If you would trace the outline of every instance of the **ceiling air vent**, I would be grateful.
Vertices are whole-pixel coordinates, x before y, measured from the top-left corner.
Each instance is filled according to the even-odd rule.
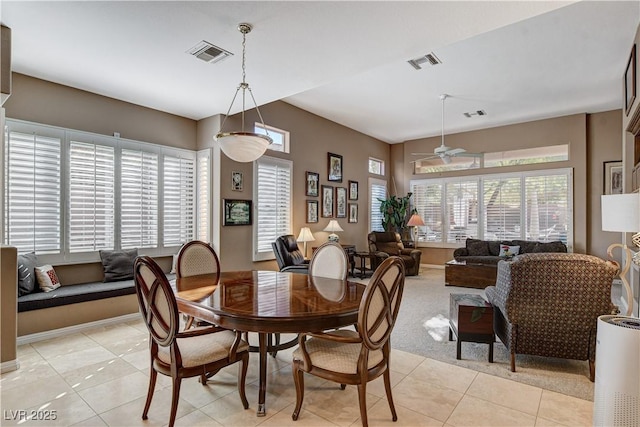
[[[222,60],[229,56],[233,55],[232,53],[216,46],[208,42],[203,40],[195,46],[188,50],[187,53],[188,53],[203,61],[210,63],[214,63]]]
[[[432,53],[430,53],[423,56],[409,60],[408,63],[417,70],[422,69],[421,65],[427,63],[430,65],[437,65],[442,63],[436,55]]]
[[[473,116],[483,116],[488,114],[483,110],[478,110],[474,112],[466,112],[462,114],[468,118],[469,118]]]

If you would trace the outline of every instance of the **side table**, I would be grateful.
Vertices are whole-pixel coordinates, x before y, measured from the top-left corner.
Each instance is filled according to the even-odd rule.
[[[353,254],[354,258],[354,262],[352,265],[352,269],[351,273],[352,277],[355,277],[355,268],[358,268],[360,275],[361,279],[365,278],[367,271],[373,272],[371,267],[367,268],[366,264],[366,260],[369,259],[370,266],[374,265],[373,264],[373,259],[375,255],[368,252],[356,252]],[[360,267],[355,266],[356,262],[359,258],[360,262]]]
[[[457,339],[457,345],[456,358],[461,360],[461,342],[472,342],[489,344],[489,348],[488,359],[489,363],[493,363],[493,345],[495,341],[495,335],[493,327],[493,307],[481,295],[471,294],[462,294],[452,293],[450,296],[450,321],[449,339],[451,342],[454,334]]]

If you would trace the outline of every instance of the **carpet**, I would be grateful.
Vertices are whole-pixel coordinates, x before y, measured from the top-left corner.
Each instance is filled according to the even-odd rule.
[[[449,321],[449,293],[471,293],[484,295],[484,290],[449,286],[444,286],[444,270],[436,269],[422,269],[420,276],[406,276],[403,299],[391,340],[392,348],[408,352],[504,378],[587,400],[593,401],[594,383],[589,381],[589,362],[524,355],[516,355],[516,373],[510,371],[510,356],[505,346],[498,339],[494,346],[494,363],[487,362],[489,345],[462,342],[461,360],[456,360],[456,341],[448,341]]]

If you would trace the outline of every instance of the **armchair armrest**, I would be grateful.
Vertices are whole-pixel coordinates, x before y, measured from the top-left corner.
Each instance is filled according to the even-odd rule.
[[[456,248],[453,253],[454,258],[464,256],[468,256],[469,254],[469,253],[466,247],[461,247],[463,248]]]
[[[309,267],[308,263],[304,263],[306,264],[295,265],[283,267],[280,271],[285,272],[297,273],[308,274],[308,269]]]
[[[375,257],[380,259],[383,260],[389,257],[390,256],[388,253],[379,251],[376,251],[372,253]]]

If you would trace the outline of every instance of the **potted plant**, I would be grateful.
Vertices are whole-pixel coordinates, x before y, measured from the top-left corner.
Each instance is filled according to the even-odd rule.
[[[383,215],[382,225],[385,231],[393,231],[399,233],[403,239],[406,237],[404,234],[410,211],[410,200],[412,193],[408,192],[406,196],[401,197],[391,196],[386,199],[377,199],[381,202],[380,207],[380,211]]]

